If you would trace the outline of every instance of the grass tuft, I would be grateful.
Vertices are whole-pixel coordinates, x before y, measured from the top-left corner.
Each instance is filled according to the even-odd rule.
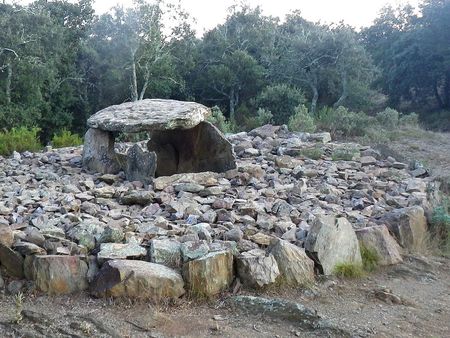
[[[362,266],[358,264],[352,263],[340,263],[335,266],[334,270],[334,274],[339,277],[344,278],[359,278],[363,276],[364,276],[364,271]]]
[[[368,247],[363,244],[360,244],[360,249],[363,265],[363,270],[369,272],[373,272],[377,268],[379,264],[380,258],[377,252],[373,249]]]

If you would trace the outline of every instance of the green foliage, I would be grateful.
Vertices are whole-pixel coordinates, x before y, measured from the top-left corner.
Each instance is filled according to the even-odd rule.
[[[419,126],[419,115],[416,113],[411,113],[407,114],[402,114],[400,117],[399,122],[399,126],[402,127],[418,128]]]
[[[299,155],[305,157],[305,158],[309,158],[315,160],[319,160],[324,154],[324,152],[322,148],[318,147],[314,147],[312,148],[307,148],[300,150]]]
[[[271,123],[272,121],[273,116],[271,112],[263,108],[259,108],[256,114],[256,116],[243,116],[244,123],[246,131],[247,130],[251,130],[264,125],[267,124]]]
[[[208,121],[215,125],[218,129],[224,133],[232,133],[237,129],[235,125],[231,121],[227,120],[222,112],[219,107],[216,106],[211,109],[212,113],[211,114],[208,118]]]
[[[329,131],[333,138],[341,136],[343,137],[360,136],[364,136],[371,125],[373,125],[373,119],[364,113],[357,113],[349,111],[346,107],[340,107],[336,109],[329,109],[323,110],[317,118],[316,123],[319,129]]]
[[[380,126],[384,128],[384,129],[391,130],[398,128],[399,124],[399,112],[394,109],[388,108],[387,107],[384,111],[377,113],[376,118],[376,119]]]
[[[434,238],[437,238],[439,243],[440,248],[447,254],[450,253],[450,213],[449,206],[445,204],[435,208],[433,211],[432,217],[430,225],[430,230]]]
[[[51,143],[54,148],[73,147],[78,146],[83,144],[83,140],[78,134],[74,134],[69,131],[65,129],[60,132],[61,133],[54,134]]]
[[[344,278],[359,278],[363,276],[364,276],[364,271],[361,265],[356,264],[352,263],[340,263],[335,266],[334,270],[334,274],[339,277]]]
[[[366,246],[360,242],[360,249],[363,265],[363,269],[368,272],[372,272],[373,271],[377,268],[379,264],[380,258],[377,252],[372,248],[370,248]]]
[[[308,112],[308,108],[304,105],[299,105],[294,110],[294,114],[289,117],[288,126],[289,130],[295,132],[308,132],[313,133],[316,129],[315,122],[313,116]]]
[[[38,136],[40,129],[35,127],[30,129],[23,127],[18,128],[13,128],[8,131],[0,132],[0,155],[10,156],[14,151],[20,152],[29,151],[34,152],[40,150],[42,146],[39,141]]]
[[[355,156],[359,154],[359,150],[355,148],[351,147],[346,147],[344,148],[340,148],[333,151],[332,156],[332,160],[335,161],[341,161],[339,160],[346,161],[351,161]]]
[[[303,92],[297,88],[289,86],[285,84],[279,84],[266,87],[256,98],[256,105],[269,111],[273,114],[273,120],[275,124],[284,124],[288,123],[289,117],[296,113],[296,107],[305,103],[305,100]]]

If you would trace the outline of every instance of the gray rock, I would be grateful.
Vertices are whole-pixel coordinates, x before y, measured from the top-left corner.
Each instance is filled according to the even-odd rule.
[[[12,250],[8,247],[0,243],[0,263],[5,269],[8,275],[18,278],[24,278],[23,265],[23,257],[18,253]]]
[[[100,245],[100,250],[97,256],[97,259],[100,264],[102,264],[106,261],[110,260],[125,259],[137,259],[145,257],[147,254],[147,250],[134,241],[130,241],[130,242],[126,244],[114,243],[104,243]]]
[[[131,205],[135,204],[145,206],[153,202],[155,197],[155,194],[151,191],[131,191],[133,192],[128,192],[119,199],[119,202],[124,205]]]
[[[317,261],[320,265],[325,275],[333,274],[337,264],[346,263],[361,265],[362,261],[358,240],[351,224],[344,218],[337,218],[333,216],[325,216],[321,215],[316,218],[308,233],[305,243],[305,250],[309,252]]]
[[[181,245],[178,241],[170,239],[153,239],[150,244],[149,254],[151,262],[164,265],[173,268],[181,268]]]
[[[242,253],[236,257],[237,274],[243,284],[250,287],[259,288],[275,283],[276,278],[280,275],[280,273],[277,262],[272,254],[260,249],[254,249],[250,251]]]
[[[121,169],[116,159],[116,155],[114,151],[114,138],[111,133],[102,130],[90,128],[86,133],[84,138],[83,159],[83,166],[93,171],[105,174],[115,174]]]
[[[1,225],[0,226],[0,244],[2,244],[7,247],[11,247],[14,241],[14,235],[12,230],[9,226]]]
[[[91,284],[90,288],[91,294],[100,297],[127,298],[136,299],[150,299],[156,301],[168,298],[178,298],[185,293],[183,278],[178,272],[165,266],[158,264],[143,261],[129,260],[113,260],[105,263]]]
[[[205,256],[208,252],[209,248],[208,244],[204,241],[188,241],[181,244],[181,249],[182,257],[184,262],[195,259]]]
[[[140,181],[146,184],[151,183],[152,179],[155,175],[157,162],[157,155],[153,152],[145,152],[138,144],[134,144],[127,152],[126,165],[124,169],[126,177],[128,181]]]

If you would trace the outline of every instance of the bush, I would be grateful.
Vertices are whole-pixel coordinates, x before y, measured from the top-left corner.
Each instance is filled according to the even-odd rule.
[[[440,248],[444,250],[445,253],[450,253],[450,217],[449,210],[448,206],[443,205],[434,209],[433,212],[431,221],[430,226],[430,231],[433,237],[437,239],[439,243]]]
[[[73,134],[69,131],[64,129],[59,133],[54,135],[52,139],[51,143],[54,148],[58,148],[69,147],[78,146],[83,144],[83,141],[81,137],[77,134]]]
[[[305,158],[309,158],[315,160],[317,160],[321,158],[324,154],[323,150],[319,147],[315,147],[311,148],[308,148],[302,149],[299,151],[299,155],[305,157]]]
[[[300,89],[283,84],[277,84],[265,88],[258,96],[255,103],[258,108],[263,108],[269,111],[273,114],[273,122],[278,125],[284,124],[288,123],[289,117],[294,114],[296,107],[306,102],[303,93]]]
[[[34,152],[40,150],[42,146],[39,141],[38,136],[40,129],[35,127],[30,129],[23,127],[18,128],[13,128],[9,131],[0,132],[0,155],[10,156],[14,151],[20,152],[29,151]]]
[[[236,127],[232,122],[227,120],[225,116],[223,114],[219,107],[216,106],[211,109],[212,113],[208,119],[208,121],[215,125],[218,129],[224,133],[232,133],[235,131]]]
[[[374,249],[366,247],[364,244],[360,243],[360,249],[363,265],[363,269],[368,272],[372,272],[373,271],[378,267],[380,258],[378,254]]]
[[[263,108],[259,108],[257,112],[256,116],[248,117],[250,116],[245,116],[243,117],[246,131],[247,130],[251,130],[261,126],[267,124],[271,123],[272,121],[273,116],[271,112]]]
[[[373,123],[373,119],[364,113],[359,113],[351,112],[346,108],[341,106],[336,109],[322,109],[318,114],[316,123],[319,129],[329,131],[333,138],[337,136],[349,137],[354,136],[364,136],[369,128]]]
[[[289,117],[288,126],[289,130],[295,132],[314,132],[316,129],[314,118],[310,115],[306,106],[304,105],[300,105],[295,108],[293,115]]]
[[[334,274],[339,277],[344,278],[358,278],[363,276],[364,272],[362,266],[357,264],[351,263],[340,263],[335,266],[334,270]]]
[[[377,121],[383,129],[392,130],[398,128],[399,124],[399,113],[395,109],[387,108],[384,111],[377,113],[376,118]]]
[[[353,160],[353,157],[359,154],[359,150],[355,148],[351,147],[347,147],[345,148],[340,148],[333,151],[332,156],[332,160],[335,161],[343,160],[344,161],[349,161]]]
[[[409,113],[411,114],[406,114],[401,116],[399,120],[399,125],[402,127],[410,127],[415,128],[419,127],[419,115],[416,113]]]

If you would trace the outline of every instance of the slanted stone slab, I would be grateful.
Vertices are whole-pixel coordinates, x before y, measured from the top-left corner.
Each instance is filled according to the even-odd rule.
[[[187,129],[193,128],[206,119],[210,114],[210,110],[203,105],[193,102],[159,99],[147,99],[134,102],[128,102],[118,105],[114,105],[106,108],[98,112],[89,118],[87,122],[89,127],[106,131],[136,133],[145,131],[164,130]]]
[[[86,133],[84,138],[83,159],[82,157],[83,166],[94,171],[105,174],[114,174],[120,171],[120,165],[116,159],[116,155],[114,151],[114,138],[111,133],[97,129],[89,129]]]

